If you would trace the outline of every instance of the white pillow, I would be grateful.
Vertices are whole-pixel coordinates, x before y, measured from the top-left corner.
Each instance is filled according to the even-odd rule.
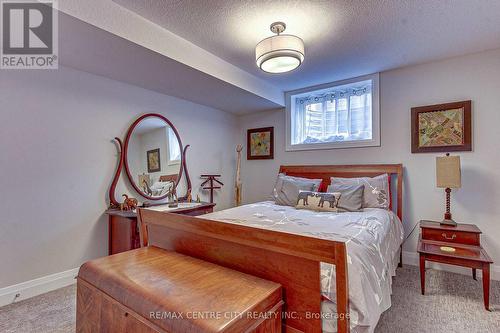
[[[368,177],[350,178],[331,177],[331,185],[343,185],[347,186],[358,185],[364,185],[363,198],[363,208],[377,208],[388,209],[390,204],[388,174],[384,174],[372,178]]]
[[[171,182],[170,181],[164,182],[156,181],[151,187],[152,190],[161,190],[168,186]]]

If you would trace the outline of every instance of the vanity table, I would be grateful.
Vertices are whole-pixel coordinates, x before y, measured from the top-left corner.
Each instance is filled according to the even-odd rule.
[[[109,209],[105,212],[108,216],[109,232],[109,244],[108,251],[109,255],[118,253],[138,248],[140,247],[140,237],[136,211],[124,211],[117,209]],[[193,216],[197,216],[213,212],[213,210],[215,203],[180,202],[178,208],[169,208],[167,204],[148,207],[150,209],[164,211],[169,213],[173,213]]]
[[[108,216],[109,232],[109,246],[108,251],[110,255],[138,248],[140,247],[140,236],[136,210],[123,210],[115,195],[117,185],[123,168],[131,186],[135,192],[145,200],[137,198],[139,202],[148,201],[148,209],[159,210],[164,212],[196,216],[212,212],[215,204],[202,202],[190,202],[191,184],[186,163],[186,151],[189,145],[183,147],[179,133],[172,123],[163,115],[149,113],[141,116],[134,121],[128,130],[123,144],[119,138],[115,138],[119,148],[119,156],[117,168],[109,192],[110,208],[105,212]],[[167,205],[165,201],[171,202],[178,201],[178,207],[172,208]],[[185,191],[185,196],[176,196],[180,191]],[[186,182],[180,182],[184,177]]]

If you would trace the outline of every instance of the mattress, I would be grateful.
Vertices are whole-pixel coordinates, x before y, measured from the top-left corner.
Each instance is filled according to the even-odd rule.
[[[348,267],[351,331],[358,333],[370,333],[374,331],[381,314],[391,306],[392,278],[395,274],[399,249],[404,237],[404,232],[399,218],[391,211],[382,209],[368,208],[358,212],[317,212],[286,206],[277,205],[272,201],[264,201],[203,215],[203,218],[215,220],[222,222],[231,223],[337,241],[346,242]],[[322,301],[323,323],[323,332],[336,332],[336,320],[327,318],[335,318],[336,305],[335,266],[327,263],[321,263],[321,279],[322,293],[329,301]]]

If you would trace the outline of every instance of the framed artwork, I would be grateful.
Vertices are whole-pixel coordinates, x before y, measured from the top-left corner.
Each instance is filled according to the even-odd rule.
[[[264,128],[249,129],[247,132],[247,160],[268,159],[274,159],[274,127],[268,127]]]
[[[161,171],[160,158],[160,149],[158,148],[156,149],[147,151],[147,161],[148,173],[158,172]]]
[[[433,152],[468,151],[472,150],[471,100],[465,101],[435,105],[411,108],[411,120],[412,134],[411,139],[412,153]]]

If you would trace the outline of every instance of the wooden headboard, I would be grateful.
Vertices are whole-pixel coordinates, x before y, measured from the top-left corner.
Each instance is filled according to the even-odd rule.
[[[165,182],[170,181],[176,183],[178,178],[178,174],[174,174],[170,175],[163,175],[159,177],[159,181],[161,182]]]
[[[287,175],[306,178],[321,179],[328,185],[330,184],[330,177],[337,177],[350,178],[359,177],[372,177],[384,174],[387,174],[392,177],[396,177],[397,184],[396,185],[397,196],[396,203],[396,214],[402,222],[403,194],[402,196],[403,186],[403,164],[364,164],[362,165],[311,165],[281,166],[279,172]]]

